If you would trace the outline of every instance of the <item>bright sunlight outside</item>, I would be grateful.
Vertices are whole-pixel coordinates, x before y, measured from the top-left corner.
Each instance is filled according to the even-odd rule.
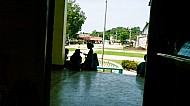
[[[147,40],[149,20],[149,15],[150,11],[149,0],[93,0],[87,1],[83,0],[76,0],[76,5],[77,3],[81,10],[84,14],[83,14],[86,18],[83,23],[79,32],[78,33],[78,37],[75,37],[67,35],[67,38],[71,40],[66,46],[69,50],[69,56],[71,56],[75,49],[81,49],[81,52],[89,52],[86,46],[86,42],[92,42],[94,45],[94,53],[97,53],[99,60],[104,60],[114,62],[122,66],[122,61],[127,60],[133,61],[137,64],[144,61],[144,56],[147,52],[146,50],[148,45]],[[87,36],[100,37],[105,42],[104,44],[101,40],[91,39],[86,40],[81,38],[79,43],[79,41],[80,36]],[[136,68],[129,69],[125,69],[125,71],[135,71]],[[84,57],[82,54],[83,59],[84,61]]]

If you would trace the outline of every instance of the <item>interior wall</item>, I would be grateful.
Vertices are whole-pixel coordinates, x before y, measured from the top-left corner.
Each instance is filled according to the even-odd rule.
[[[45,67],[45,63],[47,59],[45,55],[46,41],[46,25],[47,25],[46,21],[47,17],[46,18],[47,8],[47,0],[29,0],[25,1],[11,0],[3,0],[0,4],[0,14],[1,12],[0,21],[0,34],[1,32],[0,41],[0,76],[1,86],[5,87],[6,91],[3,90],[4,94],[6,92],[8,94],[1,96],[0,105],[5,106],[11,105],[36,106],[41,106],[45,103],[44,94],[44,87]]]

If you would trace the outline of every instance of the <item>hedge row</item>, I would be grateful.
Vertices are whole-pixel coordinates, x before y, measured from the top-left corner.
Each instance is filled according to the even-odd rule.
[[[129,60],[122,60],[122,65],[123,69],[130,70],[132,70],[136,71],[137,69],[138,62],[133,61]]]

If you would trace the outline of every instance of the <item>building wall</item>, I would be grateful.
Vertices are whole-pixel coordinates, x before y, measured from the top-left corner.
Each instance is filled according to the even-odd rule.
[[[146,23],[145,27],[143,29],[142,34],[141,34],[137,36],[136,47],[140,47],[147,48],[148,43],[148,39],[147,39],[149,27],[149,23]]]
[[[140,47],[147,48],[147,43],[146,45],[147,39],[147,37],[143,37],[139,38],[139,45],[138,46]]]
[[[67,1],[65,0],[55,0],[55,4],[54,19],[54,25],[53,40],[52,57],[52,64],[57,65],[64,65],[65,55],[65,48],[66,32],[66,26],[67,10],[67,5],[66,7]]]
[[[147,48],[147,36],[145,36],[139,35],[138,37],[137,35],[136,47],[140,47]]]

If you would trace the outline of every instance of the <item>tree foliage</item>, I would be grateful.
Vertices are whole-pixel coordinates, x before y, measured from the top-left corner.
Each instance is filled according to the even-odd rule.
[[[103,32],[99,32],[95,30],[93,31],[92,32],[90,35],[93,36],[103,37]]]
[[[112,29],[108,30],[108,32],[107,32],[110,36],[112,36],[116,38],[117,37],[117,40],[123,41],[129,38],[129,35],[130,34],[128,28],[125,28],[125,27],[116,27],[116,28],[112,28]],[[111,32],[109,33],[109,32]],[[111,33],[111,34],[110,34]]]
[[[140,27],[135,27],[131,28],[131,36],[132,34],[131,38],[132,40],[136,40],[137,35],[141,34],[143,32],[140,31]]]
[[[136,40],[136,36],[140,34],[141,34],[140,27],[135,27],[131,28],[127,27],[128,28],[122,27],[115,27],[117,28],[113,28],[111,29],[106,31],[105,39],[106,37],[109,41],[109,39],[111,36],[117,39],[118,40],[122,41],[126,41],[126,39],[130,39],[130,33],[131,35],[131,40]]]
[[[122,41],[120,42],[126,41],[126,39],[130,39],[130,33],[131,35],[131,40],[136,40],[136,36],[140,34],[141,34],[140,27],[135,27],[131,28],[127,27],[128,28],[122,27],[115,27],[117,28],[113,28],[109,30],[106,30],[105,39],[110,40],[110,38],[111,36],[117,39],[118,40]],[[91,36],[98,36],[102,37],[103,36],[103,32],[97,32],[95,29],[93,32],[92,30]]]
[[[79,5],[79,4],[76,3],[76,0],[68,0],[67,9],[67,24],[66,28],[67,36],[69,36],[71,38],[76,38],[77,33],[81,30],[81,28],[85,21],[87,17],[86,17],[84,12],[82,11]]]

